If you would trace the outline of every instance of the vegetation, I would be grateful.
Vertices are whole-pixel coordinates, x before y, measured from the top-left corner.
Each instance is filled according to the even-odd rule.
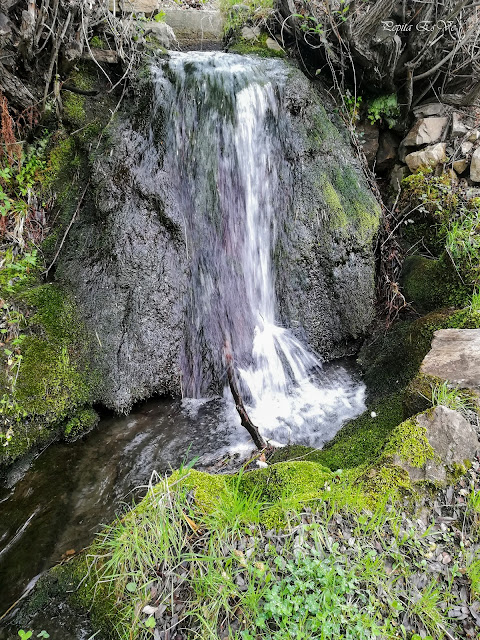
[[[280,463],[269,469],[229,476],[209,476],[187,467],[150,486],[144,501],[104,531],[84,557],[56,572],[82,581],[75,600],[92,607],[92,614],[109,638],[151,638],[152,628],[162,629],[163,620],[174,620],[173,629],[190,637],[285,640],[292,637],[308,638],[321,633],[323,638],[413,638],[412,631],[441,640],[452,627],[444,606],[453,607],[459,603],[457,580],[462,584],[462,572],[466,571],[475,595],[478,567],[467,548],[453,545],[454,533],[443,534],[452,559],[451,567],[442,574],[417,582],[415,577],[425,571],[428,556],[441,540],[433,521],[419,528],[392,504],[388,490],[370,507],[363,488],[332,475],[323,487],[310,488],[310,498],[295,499],[299,480],[289,473],[289,463]],[[464,530],[475,536],[475,505],[479,495],[474,492],[464,508]],[[273,531],[269,524],[273,510],[283,513],[281,528]],[[316,463],[290,463],[300,475]],[[268,483],[258,483],[259,474],[270,472]]]

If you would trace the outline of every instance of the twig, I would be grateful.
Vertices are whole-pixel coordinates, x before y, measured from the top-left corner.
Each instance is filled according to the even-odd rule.
[[[55,263],[58,257],[63,246],[67,236],[74,222],[79,211],[88,188],[90,184],[90,180],[89,179],[80,197],[75,211],[66,229],[62,239],[59,247],[51,263],[47,269],[42,273],[47,276],[49,272]]]

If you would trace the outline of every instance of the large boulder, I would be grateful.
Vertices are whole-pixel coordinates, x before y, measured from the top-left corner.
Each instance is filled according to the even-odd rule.
[[[70,231],[58,263],[57,278],[73,289],[87,325],[96,335],[100,352],[98,366],[103,378],[101,401],[119,411],[128,410],[132,403],[155,394],[182,394],[182,359],[189,345],[185,345],[186,326],[190,323],[192,242],[202,242],[201,238],[185,238],[185,195],[181,186],[193,177],[175,175],[175,157],[168,142],[177,120],[176,79],[166,59],[166,74],[156,71],[158,81],[144,86],[136,111],[119,116],[101,153],[96,153],[91,180],[94,192]],[[380,208],[368,187],[358,159],[354,156],[347,133],[335,115],[327,93],[313,87],[303,73],[280,60],[268,59],[251,64],[265,65],[270,78],[284,78],[278,89],[282,96],[281,136],[275,137],[281,147],[280,200],[286,204],[277,208],[277,242],[274,251],[279,322],[292,329],[325,358],[348,354],[369,325],[374,315],[374,271],[373,239],[379,224]],[[200,165],[193,192],[198,210],[219,212],[217,184],[201,167],[215,167],[217,148],[216,141],[203,142],[209,163]],[[222,359],[202,330],[197,331],[204,347],[196,352],[200,368],[209,371],[218,392],[225,381],[216,373]],[[204,224],[212,235],[220,230],[207,219]],[[212,89],[208,95],[214,100],[218,93]],[[205,101],[198,101],[199,109],[206,109]]]
[[[420,370],[422,374],[436,377],[449,382],[456,387],[462,389],[468,389],[480,397],[480,329],[442,329],[435,332],[431,349],[422,362]]]

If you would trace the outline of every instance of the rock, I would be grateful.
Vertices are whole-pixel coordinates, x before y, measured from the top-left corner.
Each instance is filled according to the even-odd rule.
[[[1,12],[0,13],[0,37],[10,35],[12,31],[12,24],[11,22],[5,13]]]
[[[433,144],[440,141],[443,133],[447,126],[448,122],[448,118],[444,117],[433,117],[429,118],[423,118],[417,121],[404,140],[404,146],[420,146],[426,144]]]
[[[171,26],[165,22],[157,22],[153,21],[148,24],[148,28],[146,29],[145,36],[152,34],[156,41],[160,47],[169,50],[178,48],[178,43],[174,32]],[[143,23],[143,28],[146,28]]]
[[[480,329],[443,329],[435,331],[431,349],[423,361],[420,369],[421,373],[437,377],[447,381],[459,388],[468,389],[480,396]]]
[[[179,363],[188,355],[184,327],[187,321],[186,306],[190,304],[189,253],[185,242],[184,193],[179,189],[172,159],[165,144],[172,137],[170,112],[176,95],[175,79],[158,69],[159,85],[145,81],[150,94],[138,101],[138,112],[119,112],[105,150],[96,158],[92,173],[92,188],[99,195],[82,213],[81,218],[71,229],[58,260],[56,278],[74,291],[85,323],[102,346],[97,364],[102,376],[101,403],[118,411],[128,411],[132,403],[155,394],[179,396],[183,390]],[[284,324],[293,328],[319,353],[327,358],[350,353],[354,344],[364,334],[374,315],[375,287],[375,265],[373,239],[380,221],[380,208],[367,184],[359,160],[354,156],[345,131],[337,128],[327,94],[317,90],[300,70],[292,69],[280,59],[267,59],[257,62],[286,80],[283,88],[282,139],[278,138],[278,152],[287,154],[285,162],[279,164],[278,182],[284,184],[285,206],[279,207],[278,222],[282,229],[274,251],[281,261],[276,282],[279,316]],[[203,350],[194,351],[212,381],[212,389],[221,389],[220,362],[206,337]],[[199,188],[198,199],[205,212],[210,193]],[[203,102],[199,99],[198,114],[203,115]]]
[[[439,103],[426,103],[418,106],[413,109],[414,116],[417,118],[422,118],[436,116],[445,116],[449,114],[452,110],[451,106]]]
[[[267,48],[273,51],[281,52],[285,51],[283,49],[277,41],[270,37],[269,36],[266,40],[265,45],[266,43]]]
[[[376,156],[376,168],[379,172],[383,172],[393,167],[394,164],[397,157],[397,151],[399,146],[399,142],[396,136],[389,131],[383,131],[380,137],[379,147]]]
[[[359,135],[361,142],[363,151],[367,160],[369,167],[372,168],[374,164],[379,146],[379,130],[378,125],[365,121],[356,125],[356,129]]]
[[[453,162],[453,168],[457,174],[461,175],[461,174],[465,172],[469,165],[469,163],[466,159],[462,159]]]
[[[390,176],[390,185],[395,192],[400,191],[401,187],[401,183],[404,178],[408,175],[409,171],[405,165],[396,164],[392,170]]]
[[[241,31],[241,36],[243,40],[252,41],[254,41],[258,39],[261,34],[261,29],[257,26],[252,27],[248,26],[244,26]]]
[[[475,150],[472,156],[470,168],[470,179],[474,182],[480,182],[480,147]]]
[[[414,172],[421,167],[435,167],[447,161],[446,152],[446,143],[439,143],[434,145],[426,147],[427,148],[406,155],[405,160],[411,172]]]
[[[468,130],[466,126],[463,121],[463,114],[455,111],[452,114],[451,137],[464,136]]]
[[[466,141],[462,143],[460,148],[461,152],[463,155],[467,155],[472,151],[473,147],[474,146],[472,142]]]
[[[117,13],[121,12],[132,13],[143,13],[147,15],[151,15],[159,10],[159,0],[109,0],[109,10]]]
[[[403,140],[402,139],[399,146],[397,151],[398,159],[401,163],[405,163],[405,160],[406,156],[409,152],[409,151],[405,145]]]
[[[164,22],[172,28],[179,45],[181,46],[182,50],[195,50],[218,49],[222,47],[224,20],[223,16],[218,10],[182,9],[165,9]]]
[[[480,137],[480,133],[478,130],[474,130],[470,132],[467,138],[468,141],[472,143],[475,143]]]
[[[416,416],[413,420],[417,425],[425,429],[426,438],[433,451],[433,457],[426,460],[425,464],[419,467],[410,465],[398,455],[393,455],[393,463],[407,471],[412,482],[427,481],[444,483],[447,478],[447,470],[455,465],[463,465],[474,457],[479,447],[479,443],[475,429],[460,413],[441,405]]]

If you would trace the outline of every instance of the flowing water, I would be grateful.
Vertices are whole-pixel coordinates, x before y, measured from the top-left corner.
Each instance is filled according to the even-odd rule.
[[[250,58],[232,54],[204,53],[173,54],[167,64],[156,68],[156,101],[166,109],[169,124],[167,166],[171,167],[184,220],[191,271],[191,287],[187,307],[186,340],[182,361],[184,395],[199,398],[208,395],[217,384],[225,385],[225,358],[231,356],[235,364],[242,394],[250,415],[265,437],[276,443],[296,442],[319,446],[332,437],[343,423],[364,409],[364,388],[340,368],[326,374],[318,357],[288,328],[284,327],[276,299],[275,274],[274,254],[282,235],[285,217],[291,215],[292,178],[286,148],[290,142],[289,122],[282,105],[282,95],[289,71],[284,61]]]
[[[265,437],[282,444],[293,442],[321,446],[346,421],[364,410],[364,386],[344,363],[325,365],[293,331],[283,325],[276,295],[275,250],[282,237],[283,222],[291,213],[292,178],[286,152],[289,133],[281,97],[288,75],[284,62],[252,59],[230,54],[174,53],[168,61],[153,66],[156,91],[153,109],[163,109],[167,116],[166,161],[176,188],[177,204],[183,216],[190,269],[190,290],[186,301],[185,342],[181,358],[184,402],[151,401],[127,417],[103,419],[98,429],[76,445],[54,444],[32,463],[31,468],[10,476],[0,494],[0,613],[13,603],[39,575],[71,549],[77,550],[89,543],[101,524],[110,521],[123,502],[128,502],[135,487],[146,483],[152,471],[162,472],[198,455],[205,466],[224,453],[247,455],[253,446],[235,411],[225,375],[226,358],[232,356],[242,395],[251,417]]]

